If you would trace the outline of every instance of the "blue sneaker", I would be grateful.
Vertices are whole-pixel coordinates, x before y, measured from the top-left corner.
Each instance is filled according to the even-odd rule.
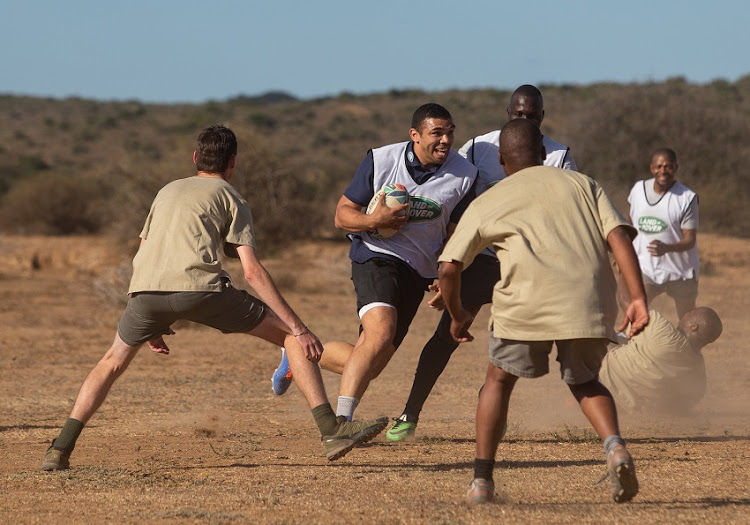
[[[274,393],[278,396],[283,395],[288,389],[292,382],[292,372],[287,357],[285,349],[282,347],[282,357],[279,365],[272,375],[272,388]]]

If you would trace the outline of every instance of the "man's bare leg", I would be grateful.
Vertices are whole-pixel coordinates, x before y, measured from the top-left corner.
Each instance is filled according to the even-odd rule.
[[[322,369],[341,375],[348,360],[356,346],[344,341],[331,341],[324,344],[324,351],[319,363]],[[362,338],[361,335],[357,345]]]
[[[478,402],[476,416],[476,459],[494,460],[496,453],[507,419],[510,398],[518,377],[513,375],[490,363],[488,365],[485,383],[481,391]]]
[[[596,380],[579,385],[568,385],[571,392],[578,402],[584,414],[587,418],[598,435],[604,440],[613,435],[619,435],[619,430],[617,414],[615,404],[611,394],[606,387]]]
[[[89,374],[82,385],[77,396],[70,418],[77,420],[84,424],[90,419],[103,402],[116,379],[120,377],[135,356],[141,345],[134,347],[128,345],[116,334],[113,344]]]
[[[73,408],[60,433],[46,452],[42,467],[43,471],[60,470],[69,468],[69,457],[84,426],[102,404],[116,379],[125,371],[137,352],[140,345],[134,347],[128,345],[116,334],[112,345],[102,358],[87,376],[79,391]]]
[[[292,371],[294,380],[306,399],[311,409],[328,402],[319,367],[316,362],[310,361],[306,358],[301,347],[294,336],[289,333],[289,329],[272,310],[268,310],[262,322],[248,334],[261,338],[278,346],[285,346]]]
[[[476,415],[476,448],[473,480],[467,493],[467,503],[489,501],[494,498],[494,484],[493,477],[496,453],[506,422],[510,398],[518,377],[508,373],[489,362],[487,370],[485,382],[479,396]]]
[[[368,311],[362,318],[363,330],[357,343],[345,364],[342,374],[340,390],[340,395],[361,399],[365,392],[371,380],[378,376],[387,364],[395,351],[393,340],[396,326],[397,314],[395,308],[385,307],[375,307]]]
[[[609,390],[596,379],[580,385],[569,385],[570,390],[579,403],[584,414],[592,425],[594,429],[603,441],[614,502],[621,503],[631,500],[638,492],[638,484],[632,459],[625,446],[625,442],[619,434],[619,430],[616,406]]]

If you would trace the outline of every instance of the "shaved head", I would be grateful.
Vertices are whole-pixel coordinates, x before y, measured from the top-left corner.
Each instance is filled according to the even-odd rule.
[[[652,164],[657,156],[666,156],[673,164],[677,165],[677,156],[675,151],[669,148],[662,148],[655,150],[652,154]]]
[[[511,99],[515,97],[520,95],[528,97],[537,98],[541,100],[543,106],[543,97],[539,89],[532,85],[527,84],[518,87],[512,94]]]
[[[538,126],[534,123],[525,119],[515,119],[506,123],[500,132],[499,151],[500,163],[504,166],[506,174],[509,175],[521,169],[532,166],[542,165],[546,155],[543,144],[543,136]]]
[[[723,325],[718,315],[713,309],[706,307],[699,307],[688,312],[683,316],[679,323],[679,328],[689,339],[696,350],[715,341],[721,334],[723,330]]]
[[[544,101],[541,93],[535,86],[526,84],[519,87],[512,93],[507,110],[507,120],[522,119],[526,119],[533,122],[540,127],[544,117]]]

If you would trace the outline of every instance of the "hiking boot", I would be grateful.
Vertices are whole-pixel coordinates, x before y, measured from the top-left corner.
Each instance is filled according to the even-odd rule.
[[[382,417],[375,420],[365,421],[347,421],[344,416],[337,416],[338,428],[334,435],[322,436],[322,443],[326,457],[331,461],[341,458],[356,446],[368,442],[380,433],[386,426],[388,422],[388,417]]]
[[[47,449],[42,466],[42,470],[46,471],[63,470],[69,469],[70,467],[69,463],[70,451],[61,450],[54,448],[54,439],[52,445]]]
[[[414,436],[417,423],[408,421],[406,414],[402,414],[399,418],[394,419],[394,422],[388,430],[386,434],[387,439],[392,442],[399,442]]]
[[[631,500],[638,492],[638,482],[636,477],[634,464],[630,455],[624,446],[616,446],[610,451],[608,459],[608,474],[611,482],[613,498],[616,503],[623,503]]]
[[[494,481],[480,478],[474,478],[470,484],[466,495],[465,502],[470,505],[490,502],[494,499],[495,491]]]
[[[288,389],[292,382],[292,373],[286,353],[285,349],[282,347],[282,357],[279,365],[272,375],[272,388],[274,393],[278,396],[283,395]]]

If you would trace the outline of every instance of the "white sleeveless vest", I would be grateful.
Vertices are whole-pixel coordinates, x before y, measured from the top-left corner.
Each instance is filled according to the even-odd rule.
[[[467,142],[458,152],[478,168],[479,172],[476,188],[477,196],[507,176],[499,162],[498,155],[500,130],[496,130],[484,135],[478,136]],[[552,167],[565,168],[564,161],[569,149],[568,147],[555,141],[544,135],[543,140],[547,155],[543,165]],[[570,157],[568,169],[577,171],[577,167]]]
[[[498,182],[506,177],[505,173],[498,157],[500,130],[496,130],[484,135],[478,136],[467,142],[458,152],[476,166],[479,172],[476,187],[477,197]],[[566,155],[569,151],[568,147],[555,141],[544,135],[543,142],[546,152],[546,158],[543,165],[552,167],[565,168],[564,163]],[[569,170],[578,171],[575,162],[569,157]],[[494,257],[495,253],[490,247],[480,253]]]
[[[681,241],[682,237],[680,224],[690,204],[697,196],[694,192],[679,182],[675,182],[671,188],[653,205],[649,204],[646,197],[646,184],[654,185],[654,179],[637,182],[632,189],[628,198],[631,222],[639,233],[633,243],[643,273],[656,283],[661,284],[670,281],[698,278],[699,270],[698,243],[691,249],[683,252],[669,252],[660,257],[650,255],[647,249],[648,244],[655,239],[671,244]]]
[[[422,184],[417,184],[410,175],[405,163],[405,154],[408,142],[404,142],[372,149],[374,170],[373,187],[376,192],[386,184],[397,183],[404,185],[410,196],[410,213],[408,222],[397,234],[387,239],[377,239],[365,232],[361,234],[364,244],[374,252],[392,255],[406,262],[424,278],[437,278],[437,257],[443,246],[451,213],[470,190],[476,177],[476,168],[457,153],[451,150],[446,161],[435,174]]]

